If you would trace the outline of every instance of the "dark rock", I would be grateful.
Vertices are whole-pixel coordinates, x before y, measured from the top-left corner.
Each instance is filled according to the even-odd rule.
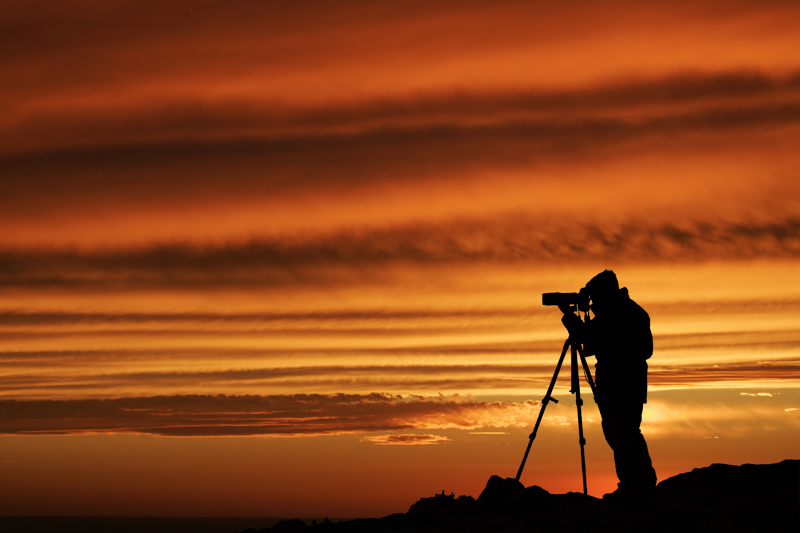
[[[308,530],[309,526],[302,521],[298,519],[291,519],[287,520],[283,520],[273,525],[269,530],[277,532],[304,532]]]
[[[668,513],[670,509],[679,509],[680,520],[698,530],[719,531],[800,531],[800,460],[786,460],[779,463],[767,465],[744,464],[740,466],[721,464],[715,464],[672,477],[659,483],[655,490],[654,501],[659,512]]]
[[[461,495],[456,499],[454,507],[456,509],[462,509],[469,508],[475,505],[477,501],[473,497],[465,495]]]
[[[315,530],[329,529],[337,533],[398,532],[450,533],[491,532],[515,533],[558,532],[765,532],[800,532],[800,460],[788,460],[777,464],[736,466],[715,464],[662,481],[650,495],[622,502],[610,502],[580,493],[552,494],[537,486],[524,488],[513,479],[493,476],[477,501],[470,497],[440,494],[417,501],[406,514],[396,514],[378,519],[362,519],[332,524],[328,520]],[[305,531],[312,528],[297,520],[278,523],[270,531]]]
[[[541,498],[546,496],[550,494],[548,491],[536,485],[525,488],[525,493],[531,498]]]
[[[478,499],[479,502],[490,502],[510,497],[525,488],[523,484],[514,478],[502,478],[493,474],[488,481],[485,488],[480,495]]]
[[[418,514],[432,510],[448,507],[455,503],[455,494],[446,495],[443,491],[441,494],[437,494],[432,497],[426,498],[422,498],[413,504],[409,509],[408,514]]]

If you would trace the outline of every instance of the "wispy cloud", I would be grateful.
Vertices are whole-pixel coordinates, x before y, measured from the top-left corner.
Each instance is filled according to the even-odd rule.
[[[700,385],[711,386],[727,382],[732,383],[739,383],[749,381],[759,381],[781,383],[797,383],[800,378],[800,361],[796,358],[788,358],[780,361],[751,361],[712,365],[705,363],[656,368],[649,371],[648,380],[650,384],[664,387]],[[772,393],[762,393],[754,394],[742,393],[743,396],[768,396]]]
[[[0,377],[1,397],[9,398],[28,397],[46,398],[93,397],[111,394],[137,394],[141,391],[176,391],[196,393],[208,393],[222,390],[240,392],[269,390],[274,391],[310,390],[323,392],[344,390],[353,391],[383,390],[396,392],[419,391],[495,391],[530,393],[531,389],[544,391],[552,376],[556,355],[549,352],[546,360],[540,353],[535,363],[462,363],[457,360],[449,363],[401,362],[394,364],[362,364],[283,366],[238,369],[223,366],[216,370],[189,370],[186,362],[174,362],[179,369],[162,369],[156,364],[146,371],[131,371],[138,365],[135,361],[123,359],[123,369],[102,359],[89,359],[80,364],[73,362],[70,367],[59,367],[57,361],[29,362],[22,359],[0,365],[4,372]],[[707,363],[651,364],[647,382],[652,390],[677,388],[722,387],[746,383],[775,386],[781,384],[800,383],[800,362],[795,357],[766,362],[748,360],[716,364]],[[765,397],[773,393],[741,394],[745,396]],[[531,357],[522,353],[521,360]]]
[[[302,436],[391,432],[384,435],[365,435],[362,440],[382,445],[440,444],[449,442],[449,438],[440,435],[407,433],[411,430],[461,429],[478,434],[502,434],[500,430],[529,427],[538,414],[539,402],[484,402],[456,395],[444,397],[406,396],[373,393],[367,394],[256,396],[167,396],[94,400],[0,401],[0,433],[8,435],[59,435],[101,433],[136,433],[175,437],[230,436]],[[679,402],[657,394],[644,408],[644,432],[657,437],[669,434],[737,436],[763,428],[800,427],[800,419],[793,415],[797,410],[784,404],[762,403],[756,406],[732,402]],[[574,415],[549,414],[544,422],[555,427],[574,425]],[[587,414],[595,408],[589,404]]]
[[[373,393],[367,394],[260,396],[168,396],[106,400],[20,401],[0,401],[0,433],[9,434],[145,433],[166,436],[188,436],[309,435],[428,429],[473,429],[487,427],[525,427],[538,410],[538,402],[479,402],[456,395],[447,397],[404,396]]]
[[[643,416],[642,431],[649,437],[660,437],[680,435],[684,437],[727,438],[740,438],[745,436],[760,435],[780,429],[794,431],[800,428],[800,420],[785,409],[781,403],[776,404],[773,399],[771,403],[743,404],[734,400],[729,402],[715,401],[689,404],[682,402],[676,402],[663,398],[659,398],[646,404]]]
[[[395,434],[391,435],[367,436],[362,438],[363,441],[372,443],[378,445],[433,445],[453,442],[447,437],[438,435],[426,434]]]
[[[415,264],[422,265],[493,261],[502,263],[517,262],[539,265],[567,262],[612,261],[616,263],[759,258],[800,258],[800,218],[789,216],[762,222],[699,221],[695,223],[639,223],[572,226],[553,225],[531,217],[515,217],[490,220],[464,220],[434,225],[415,225],[354,233],[344,232],[322,237],[300,237],[216,246],[200,246],[188,244],[163,245],[125,250],[79,251],[75,250],[23,251],[8,249],[0,252],[0,285],[42,287],[52,286],[189,287],[208,284],[266,286],[349,283],[368,272],[380,277],[380,269],[391,264]]]
[[[452,2],[342,2],[308,12],[295,5],[241,7],[208,2],[119,2],[111,6],[85,0],[79,15],[50,3],[46,11],[22,7],[6,10],[0,65],[13,82],[0,88],[8,112],[0,120],[0,222],[5,228],[0,245],[38,249],[42,246],[145,246],[140,250],[85,256],[76,252],[2,254],[2,277],[22,283],[89,283],[93,281],[205,283],[211,278],[242,282],[253,274],[244,263],[261,265],[265,284],[321,275],[296,266],[401,259],[412,261],[497,260],[565,261],[612,256],[624,260],[693,259],[797,255],[797,138],[800,121],[800,72],[791,51],[797,48],[797,6],[784,2],[712,2],[702,9],[690,2],[671,2],[669,7],[621,0],[603,9],[589,3],[537,6],[511,1],[457,5]],[[206,249],[185,243],[239,243]],[[204,274],[188,263],[205,262]],[[509,221],[508,212],[529,216]],[[560,221],[588,222],[581,228]],[[634,45],[642,56],[626,54]]]
[[[451,306],[434,308],[421,306],[397,308],[393,307],[361,307],[353,306],[341,309],[291,311],[287,310],[255,311],[220,310],[157,312],[148,311],[76,310],[59,310],[51,309],[38,311],[6,307],[0,311],[0,326],[19,328],[49,326],[63,327],[102,326],[110,329],[127,326],[137,327],[160,324],[162,330],[191,328],[201,324],[206,331],[218,327],[224,331],[235,325],[257,325],[260,331],[281,329],[296,330],[329,328],[351,330],[390,328],[395,329],[426,324],[458,325],[465,321],[492,320],[496,322],[504,322],[545,318],[549,322],[553,317],[553,309],[540,305],[538,301],[533,303],[505,302],[482,308],[465,308],[455,303]],[[691,294],[675,295],[676,300],[661,300],[646,303],[648,311],[657,316],[681,316],[779,312],[784,313],[800,312],[800,300],[790,295],[778,298],[760,299],[727,297],[723,300],[713,298],[696,300],[687,299]],[[717,342],[720,336],[726,336],[726,342],[737,343],[748,339],[742,339],[743,332],[710,332],[669,335],[670,347],[693,347],[702,340]]]
[[[403,255],[434,260],[479,257],[561,259],[618,255],[635,259],[688,258],[797,254],[796,187],[793,183],[793,147],[800,121],[800,75],[747,70],[724,73],[675,74],[645,81],[626,80],[551,91],[529,89],[506,92],[445,92],[288,109],[283,103],[236,102],[180,104],[156,102],[146,109],[87,110],[67,105],[64,117],[47,108],[0,128],[4,148],[27,137],[29,147],[1,155],[0,218],[21,228],[1,240],[20,246],[28,236],[38,245],[98,239],[100,243],[243,240],[252,235],[285,235],[279,219],[291,230],[310,230],[319,240],[259,240],[234,250],[263,262],[347,258],[371,260]],[[145,261],[219,260],[220,251],[178,246],[147,250]],[[592,214],[585,228],[553,227],[553,219],[507,220],[507,212]],[[703,206],[688,216],[663,207],[677,191],[686,191],[680,199]],[[321,196],[325,209],[307,217],[281,211],[281,206],[313,203]],[[706,201],[713,188],[727,187],[735,198],[732,218],[726,201]],[[379,203],[386,193],[396,198],[393,210],[363,210],[364,204]],[[421,193],[448,199],[426,207],[417,207]],[[680,168],[667,168],[659,161],[681,152]],[[100,232],[99,219],[117,229],[112,235],[85,237]],[[488,219],[451,221],[477,210]],[[225,214],[218,224],[208,224],[202,214]],[[330,227],[347,228],[347,233],[319,236]],[[452,182],[463,183],[466,195],[453,194]],[[636,194],[642,183],[661,194]],[[409,220],[438,221],[432,225],[409,226]],[[75,264],[83,259],[63,254],[60,260]],[[55,220],[61,221],[62,233],[49,232]],[[98,272],[84,264],[84,280]],[[362,205],[357,218],[346,205]],[[175,272],[177,279],[192,279],[189,272]],[[353,236],[352,228],[367,228],[364,235]],[[735,165],[725,150],[738,152]],[[262,217],[265,209],[273,213],[270,223]],[[563,240],[577,231],[575,242]],[[487,238],[502,243],[488,247]],[[487,177],[497,186],[486,188]],[[709,213],[694,220],[693,213]]]
[[[209,102],[153,101],[137,108],[71,104],[68,108],[32,111],[0,132],[8,137],[3,148],[7,154],[13,146],[35,148],[41,157],[52,157],[67,165],[110,149],[123,158],[126,152],[137,152],[145,159],[164,156],[154,151],[154,144],[164,144],[178,158],[196,143],[223,155],[230,150],[245,151],[256,150],[263,156],[278,144],[290,152],[316,150],[326,154],[326,145],[351,151],[357,143],[374,148],[386,141],[412,143],[411,132],[425,142],[468,143],[490,132],[509,141],[527,139],[551,148],[567,148],[566,137],[584,138],[592,133],[599,142],[594,148],[657,132],[796,124],[798,117],[800,74],[777,75],[751,70],[722,73],[680,74],[653,79],[608,83],[577,89],[486,92],[455,92],[372,99],[319,106],[291,107],[267,102],[234,100]],[[71,146],[74,150],[72,158],[62,149]]]

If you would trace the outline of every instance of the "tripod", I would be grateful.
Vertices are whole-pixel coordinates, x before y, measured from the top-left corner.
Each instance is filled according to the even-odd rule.
[[[576,395],[579,435],[579,441],[581,449],[581,461],[583,480],[583,492],[587,495],[586,469],[584,447],[586,442],[583,434],[582,415],[582,409],[583,401],[580,395],[580,387],[578,371],[578,358],[583,368],[585,377],[591,389],[596,401],[596,392],[594,383],[580,343],[571,337],[566,340],[548,389],[542,401],[542,405],[534,428],[529,437],[529,442],[515,479],[519,481],[546,408],[550,401],[558,403],[551,395],[566,354],[568,347],[571,352],[571,387],[570,392]]]

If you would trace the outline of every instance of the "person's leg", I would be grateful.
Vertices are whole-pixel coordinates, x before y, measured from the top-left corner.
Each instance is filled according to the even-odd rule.
[[[622,468],[628,488],[638,491],[648,491],[655,487],[656,481],[656,476],[645,440],[640,429],[642,417],[643,404],[638,402],[616,402],[615,407],[617,415],[615,419],[617,425],[615,430]]]
[[[655,486],[656,478],[645,440],[640,430],[641,418],[643,404],[635,402],[634,403],[610,399],[606,399],[599,403],[602,419],[602,426],[605,437],[614,454],[615,465],[620,489],[624,491],[638,491],[651,489]]]
[[[657,476],[653,467],[646,441],[640,429],[642,417],[643,404],[630,405],[631,412],[630,417],[631,428],[635,425],[636,430],[631,432],[631,437],[633,440],[632,447],[635,451],[636,471],[635,487],[641,490],[650,490],[654,488],[657,482]]]
[[[625,425],[624,421],[625,413],[620,408],[619,402],[613,399],[604,399],[601,404],[602,428],[607,442],[613,451],[616,473],[619,481],[618,486],[619,490],[627,492],[633,488],[631,484],[630,463],[629,457],[631,452],[628,448],[624,433]]]

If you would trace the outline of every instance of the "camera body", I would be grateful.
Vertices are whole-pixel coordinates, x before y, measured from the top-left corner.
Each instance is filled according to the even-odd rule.
[[[578,310],[582,312],[587,312],[590,308],[590,296],[587,288],[583,286],[578,293],[562,293],[558,292],[542,294],[542,304],[548,306],[577,305]]]

